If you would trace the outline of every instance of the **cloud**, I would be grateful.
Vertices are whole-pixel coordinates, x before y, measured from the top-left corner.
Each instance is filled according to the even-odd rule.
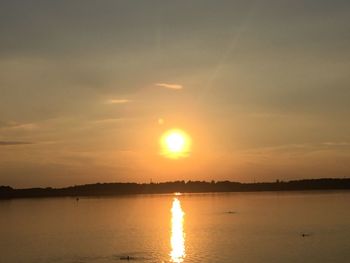
[[[104,124],[115,123],[122,122],[126,120],[125,118],[108,118],[104,119],[96,120],[92,121],[93,124]]]
[[[175,84],[163,83],[156,83],[155,85],[159,87],[167,88],[168,89],[179,90],[183,89],[183,86],[179,84]]]
[[[339,147],[346,146],[350,146],[350,142],[346,142],[344,141],[342,142],[324,142],[323,145],[331,147]]]
[[[266,153],[277,153],[279,154],[284,153],[291,154],[306,153],[322,151],[329,151],[336,150],[336,151],[350,147],[350,142],[342,141],[344,142],[326,142],[310,143],[290,144],[286,144],[271,146],[254,148],[245,150],[245,153],[252,153],[256,154],[257,153],[261,154]]]
[[[131,100],[127,99],[109,99],[111,100],[107,100],[106,103],[107,104],[122,104],[131,102]]]
[[[33,130],[38,128],[38,125],[33,123],[26,123],[22,124],[18,124],[11,127],[13,129],[18,129],[29,130]]]
[[[32,144],[31,142],[17,141],[0,141],[0,146],[6,146],[19,145],[23,145]]]
[[[0,129],[4,129],[23,130],[33,130],[38,128],[38,125],[34,123],[20,123],[12,121],[8,122],[0,122]]]

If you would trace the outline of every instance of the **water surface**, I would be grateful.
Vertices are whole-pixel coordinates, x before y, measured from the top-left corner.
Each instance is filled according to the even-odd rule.
[[[0,262],[36,263],[45,262],[69,263],[98,262],[122,262],[128,255],[133,262],[240,262],[245,263],[268,262],[350,262],[350,192],[301,192],[271,193],[258,193],[195,194],[187,195],[142,195],[106,198],[82,198],[78,201],[72,198],[17,199],[0,201]]]

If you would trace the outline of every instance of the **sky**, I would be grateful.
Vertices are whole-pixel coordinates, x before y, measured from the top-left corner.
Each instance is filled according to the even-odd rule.
[[[227,180],[244,182],[286,180],[327,177],[350,177],[350,171],[350,1],[340,0],[329,1],[321,0],[265,0],[211,1],[205,0],[169,1],[91,0],[33,1],[2,0],[0,11],[0,184],[16,187],[52,186],[56,187],[97,182],[156,182],[180,180]],[[183,129],[192,139],[190,156],[176,160],[165,158],[159,154],[159,141],[163,133],[172,128]]]

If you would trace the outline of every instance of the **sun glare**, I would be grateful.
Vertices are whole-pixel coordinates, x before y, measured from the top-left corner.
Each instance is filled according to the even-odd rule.
[[[188,156],[190,152],[191,140],[189,136],[183,131],[178,129],[174,129],[166,132],[165,132],[161,138],[162,155],[169,158],[176,159],[186,157]]]
[[[181,207],[181,204],[178,198],[174,198],[171,210],[172,215],[171,222],[171,231],[172,229],[171,236],[171,254],[170,252],[171,261],[175,263],[179,263],[183,262],[186,255],[185,252],[185,236],[183,228],[184,218],[184,212]]]

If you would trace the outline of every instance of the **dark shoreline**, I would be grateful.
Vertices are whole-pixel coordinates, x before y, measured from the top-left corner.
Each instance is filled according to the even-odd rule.
[[[62,188],[38,188],[16,189],[9,186],[0,186],[0,199],[27,198],[54,197],[72,197],[95,196],[114,196],[123,195],[146,194],[165,194],[177,192],[186,193],[205,193],[236,192],[292,191],[317,190],[350,190],[350,178],[324,178],[320,179],[311,179],[288,181],[265,182],[257,183],[244,183],[225,181],[212,182],[198,181],[181,181],[143,184],[133,183],[99,183],[73,186]]]

